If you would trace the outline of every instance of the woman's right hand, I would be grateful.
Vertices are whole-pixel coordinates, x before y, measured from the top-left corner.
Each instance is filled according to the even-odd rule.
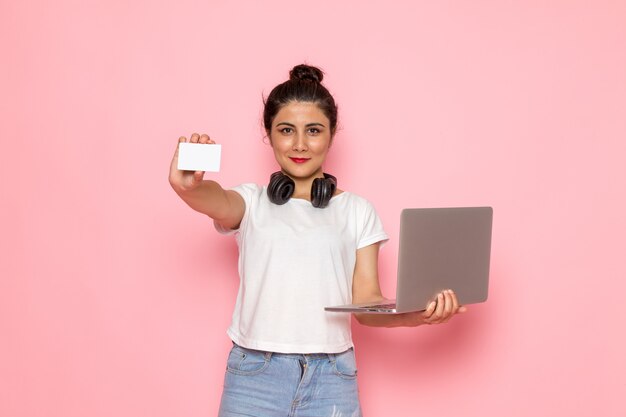
[[[169,181],[172,187],[177,191],[190,191],[195,189],[202,181],[204,175],[204,171],[185,171],[177,169],[178,163],[178,143],[186,142],[208,144],[215,144],[215,142],[206,134],[193,133],[188,141],[186,137],[182,136],[179,138],[173,158],[171,163],[169,177]]]

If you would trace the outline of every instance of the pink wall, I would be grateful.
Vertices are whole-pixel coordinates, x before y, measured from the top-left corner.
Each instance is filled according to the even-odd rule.
[[[275,165],[260,128],[261,95],[286,78],[288,68],[303,61],[321,66],[339,103],[342,126],[326,169],[339,177],[341,186],[369,198],[376,206],[393,241],[382,251],[382,284],[388,296],[394,293],[399,211],[402,207],[492,205],[495,209],[490,300],[444,326],[397,330],[355,327],[362,400],[366,416],[626,416],[625,266],[624,262],[626,150],[626,3],[613,1],[315,1],[176,1],[176,6],[148,1],[64,1],[3,1],[0,5],[0,131],[3,149],[0,284],[0,417],[215,416],[229,343],[225,333],[237,289],[236,246],[231,238],[218,236],[207,219],[187,208],[169,188],[166,171],[178,136],[207,131],[223,145],[223,171],[214,177],[227,187],[246,181],[265,182]]]

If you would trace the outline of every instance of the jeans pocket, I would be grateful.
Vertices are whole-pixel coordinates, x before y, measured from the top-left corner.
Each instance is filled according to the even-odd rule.
[[[263,372],[268,367],[270,358],[265,352],[252,350],[243,348],[237,345],[234,345],[229,354],[227,362],[227,371],[239,375],[255,375]]]
[[[333,366],[334,373],[345,379],[355,379],[357,376],[357,369],[355,357],[353,348],[352,348],[347,351],[339,354],[336,354]]]

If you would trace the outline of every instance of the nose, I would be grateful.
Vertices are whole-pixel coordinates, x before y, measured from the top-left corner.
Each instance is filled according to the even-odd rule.
[[[302,152],[308,150],[308,147],[306,141],[306,135],[303,133],[299,133],[294,136],[294,140],[292,149],[295,151]]]

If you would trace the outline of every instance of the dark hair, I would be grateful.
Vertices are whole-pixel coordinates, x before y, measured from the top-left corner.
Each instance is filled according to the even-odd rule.
[[[265,129],[269,135],[273,119],[281,108],[291,102],[297,101],[304,102],[311,102],[317,104],[322,111],[329,120],[330,124],[331,135],[335,134],[337,123],[337,106],[331,94],[321,83],[323,77],[323,73],[319,68],[303,64],[294,67],[289,73],[290,79],[283,83],[276,86],[264,101],[264,111],[263,116]]]

